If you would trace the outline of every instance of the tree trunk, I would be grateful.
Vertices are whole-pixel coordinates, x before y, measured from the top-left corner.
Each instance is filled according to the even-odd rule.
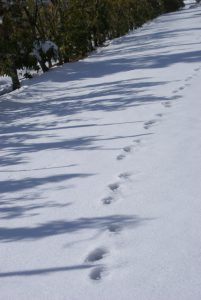
[[[60,51],[58,49],[58,62],[59,60],[58,65],[63,65],[63,59]]]
[[[70,58],[69,57],[65,57],[64,59],[64,63],[69,63],[70,62]]]
[[[39,63],[41,67],[43,72],[47,72],[49,70],[44,61],[42,60],[40,61],[39,62]]]
[[[48,61],[48,66],[50,70],[52,67],[52,62],[50,58]]]
[[[18,76],[16,67],[15,66],[14,64],[12,67],[11,73],[12,85],[12,89],[15,90],[20,88],[20,84]]]

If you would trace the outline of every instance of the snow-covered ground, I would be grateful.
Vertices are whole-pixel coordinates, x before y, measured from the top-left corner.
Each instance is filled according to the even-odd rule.
[[[201,300],[201,294],[201,107],[200,103],[201,83],[201,6],[186,9],[160,17],[127,36],[114,40],[108,47],[100,49],[85,60],[62,67],[29,81],[24,81],[24,86],[18,91],[0,97],[0,189],[1,193],[0,208],[0,300],[134,300]]]
[[[4,94],[11,91],[11,84],[12,86],[11,79],[7,76],[0,76],[0,97],[3,93]]]

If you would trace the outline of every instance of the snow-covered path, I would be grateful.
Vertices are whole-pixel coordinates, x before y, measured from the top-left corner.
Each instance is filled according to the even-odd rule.
[[[133,33],[112,42],[108,47],[100,49],[85,60],[56,69],[25,84],[19,91],[0,97],[0,235],[0,300],[7,300],[90,300],[177,300],[201,300],[201,294],[201,150],[201,107],[200,103],[201,85],[201,7],[194,7],[159,17]]]

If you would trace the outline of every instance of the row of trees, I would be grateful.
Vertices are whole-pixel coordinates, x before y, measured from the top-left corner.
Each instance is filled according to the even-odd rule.
[[[17,71],[24,68],[35,69],[41,68],[45,73],[52,65],[53,60],[60,64],[77,60],[84,57],[95,48],[102,45],[107,39],[111,39],[123,35],[130,30],[138,27],[148,20],[151,19],[164,12],[174,11],[183,6],[183,0],[0,0],[0,75],[6,74],[12,78],[13,85],[13,89],[19,88],[20,84]]]

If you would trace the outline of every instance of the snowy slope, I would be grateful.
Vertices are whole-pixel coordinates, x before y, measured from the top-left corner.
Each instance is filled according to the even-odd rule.
[[[200,103],[201,85],[201,6],[186,9],[160,17],[127,36],[112,41],[108,47],[100,49],[85,60],[64,66],[25,83],[22,89],[0,97],[0,152],[0,242],[0,300],[7,300],[82,300],[134,300],[201,300],[201,233],[200,229],[201,161],[201,107]]]
[[[0,76],[0,96],[7,92],[9,92],[11,89],[11,79],[9,77],[5,76],[6,77]]]

